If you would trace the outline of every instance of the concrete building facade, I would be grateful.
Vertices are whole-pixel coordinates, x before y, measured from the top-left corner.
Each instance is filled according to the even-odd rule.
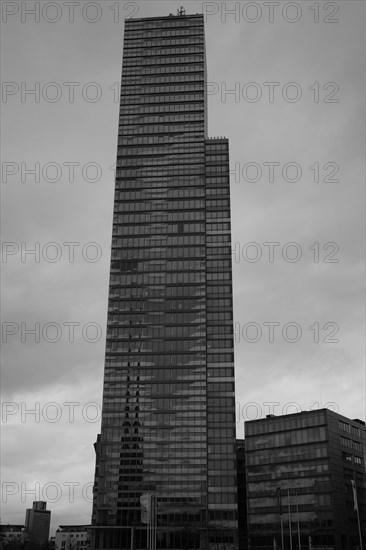
[[[366,526],[365,462],[366,434],[365,423],[358,419],[352,420],[327,409],[323,409],[282,416],[270,416],[264,419],[245,422],[245,449],[246,458],[248,531],[251,550],[277,548],[288,550],[302,547],[302,549],[356,550],[360,548],[360,532],[365,548]]]

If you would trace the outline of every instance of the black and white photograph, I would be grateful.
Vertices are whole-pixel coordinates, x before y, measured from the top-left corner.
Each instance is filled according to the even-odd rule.
[[[6,550],[366,550],[365,199],[365,2],[361,0],[257,0],[253,1],[143,0],[1,0],[1,486],[0,545]]]

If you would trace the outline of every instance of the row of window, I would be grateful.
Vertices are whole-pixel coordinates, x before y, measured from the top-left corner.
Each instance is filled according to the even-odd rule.
[[[353,463],[357,465],[362,465],[362,458],[351,454],[346,453],[342,453],[343,460],[349,463]]]
[[[192,53],[192,54],[172,56],[163,56],[159,57],[155,56],[151,58],[132,57],[128,58],[124,57],[123,64],[124,67],[131,67],[133,66],[137,68],[142,67],[149,65],[159,66],[162,65],[167,65],[184,64],[189,65],[193,63],[204,63],[204,54],[196,54]]]
[[[182,35],[186,34],[188,27],[199,27],[202,35],[204,31],[203,24],[203,17],[190,17],[188,18],[172,16],[168,19],[161,19],[148,21],[144,20],[136,21],[132,19],[128,19],[124,22],[126,23],[125,30],[128,33],[132,31],[143,31],[151,29],[163,29],[175,27],[176,28],[180,28],[179,31]],[[159,31],[159,33],[164,31]]]
[[[200,304],[196,299],[163,300],[161,303],[155,301],[147,302],[129,298],[125,300],[110,301],[109,308],[109,323],[115,323],[119,322],[119,314],[129,312],[143,312],[145,313],[163,311],[169,312],[179,310],[183,312],[188,312],[192,313],[193,310],[199,313],[201,310],[205,310],[205,305],[202,300]]]
[[[127,27],[126,28],[124,39],[127,40],[132,40],[150,38],[155,38],[160,39],[161,37],[182,36],[182,28],[174,29],[170,29],[164,30],[160,28],[155,30],[134,30]],[[203,35],[203,29],[199,26],[197,27],[190,27],[184,29],[184,36],[197,35]]]
[[[206,275],[206,279],[207,281],[230,280],[231,282],[232,277],[231,272],[216,272],[210,273],[209,271]]]
[[[203,43],[198,44],[188,45],[187,46],[181,47],[178,45],[174,47],[170,47],[169,45],[165,47],[161,47],[158,45],[147,48],[140,46],[132,44],[129,48],[124,48],[123,57],[123,61],[132,58],[146,58],[152,56],[157,57],[171,55],[183,55],[187,56],[197,54],[202,54],[203,50]]]
[[[126,237],[112,238],[112,246],[115,248],[130,248],[148,246],[162,246],[160,245],[168,246],[191,245],[201,245],[205,244],[205,239],[204,235],[195,235],[173,236],[152,235],[154,236],[143,238],[136,237],[134,238]],[[219,237],[227,237],[230,239],[228,235],[221,236],[219,235],[207,242],[219,242]]]
[[[233,329],[232,325],[231,324],[219,325],[211,325],[211,324],[207,326],[207,333],[211,339],[213,334],[218,336],[219,337],[225,334],[226,335],[232,335]],[[223,301],[231,301],[230,299],[226,299]]]
[[[229,156],[226,152],[226,154],[222,154],[216,153],[218,154],[212,154],[211,150],[208,155],[207,153],[206,156],[206,163],[224,162],[228,162],[229,158]]]
[[[156,312],[144,312],[122,313],[122,311],[119,315],[119,323],[124,323],[124,324],[141,326],[142,325],[156,325],[157,321],[154,317]],[[199,323],[203,323],[198,318],[199,312],[183,313],[165,313],[164,315],[160,315],[160,311],[156,313],[159,314],[159,324],[185,324],[198,322]]]
[[[360,437],[360,429],[357,427],[351,425],[340,420],[339,421],[339,428],[343,431],[350,433],[359,437]]]
[[[139,339],[180,338],[185,337],[203,338],[206,334],[205,325],[181,326],[147,326],[131,328],[128,326],[125,328],[111,328],[120,322],[118,315],[114,315],[108,322],[108,328],[107,337],[114,338],[135,340]],[[123,323],[124,319],[120,321]]]
[[[206,165],[206,173],[208,174],[215,173],[213,174],[222,173],[227,173],[229,168],[227,164],[223,165],[217,164],[219,165]]]
[[[157,262],[153,260],[143,262],[139,262],[135,260],[112,260],[112,268],[121,272],[130,271],[138,271],[139,273],[152,272],[158,272],[160,273],[168,271],[173,271],[204,270],[205,268],[205,264],[203,260],[165,261],[161,261]],[[138,306],[144,308],[144,309],[156,307],[166,309],[166,305],[163,298],[161,304],[156,304],[156,301],[136,302],[134,303],[134,307]],[[181,309],[188,306],[184,301],[176,306]],[[198,306],[197,302],[190,301],[191,303],[191,307]]]
[[[163,259],[176,259],[185,258],[183,259],[205,258],[206,250],[204,246],[188,247],[183,246],[178,248],[173,246],[169,247],[159,245],[154,247],[150,246],[145,248],[135,249],[137,248],[125,249],[112,249],[112,256],[114,260],[127,260],[131,259],[140,260],[147,260],[152,259],[156,260]],[[220,256],[224,254],[231,254],[231,247],[224,247],[220,249]],[[148,294],[147,290],[140,289],[143,296],[147,296]],[[135,289],[126,289],[126,292],[137,292]],[[152,288],[149,284],[149,292],[152,292]],[[135,296],[140,296],[140,294],[132,294]]]
[[[171,75],[175,74],[188,73],[193,74],[197,72],[201,73],[204,69],[204,61],[190,65],[180,65],[174,64],[171,66],[167,66],[143,67],[142,70],[138,67],[123,67],[122,76],[122,80],[127,76],[132,76],[139,77],[142,75],[152,75],[167,74]]]
[[[203,44],[204,42],[204,36],[201,34],[197,34],[189,37],[169,38],[163,38],[157,35],[154,40],[149,40],[145,38],[144,40],[131,41],[128,35],[129,40],[124,44],[124,50],[126,51],[132,48],[152,48],[172,46],[176,46],[188,44],[188,45]]]
[[[211,471],[218,470],[216,471],[225,470],[229,470],[234,471],[234,460],[210,460],[209,458],[208,463],[208,468],[209,472]]]
[[[185,168],[185,165],[192,165],[192,168],[196,170],[196,165],[203,165],[204,160],[202,153],[184,153],[179,155],[174,151],[164,155],[156,155],[137,158],[128,156],[127,158],[122,151],[123,156],[117,158],[117,168],[131,166],[137,168],[144,168],[152,166],[164,166],[169,167],[174,164],[179,170]]]
[[[280,433],[265,435],[267,436],[260,436],[253,438],[247,438],[246,449],[250,450],[273,447],[281,447],[289,445],[295,445],[327,440],[326,429],[324,425],[319,427],[316,427]]]
[[[158,218],[153,214],[146,213],[142,214],[114,214],[114,224],[126,224],[128,225],[132,223],[140,224],[147,223],[151,224],[154,223],[168,223],[181,221],[182,222],[197,220],[204,220],[205,216],[204,211],[187,211],[183,212],[178,212],[162,213],[161,217]]]
[[[234,345],[232,339],[222,340],[217,339],[212,337],[212,343],[208,338],[207,341],[207,347],[208,351],[217,351],[227,349],[233,349]],[[219,320],[225,314],[221,313],[212,319],[210,319],[216,321]],[[213,314],[208,314],[208,319],[211,315]]]
[[[119,127],[119,135],[124,136],[129,135],[134,136],[138,134],[142,134],[146,135],[150,133],[157,134],[155,133],[173,134],[176,132],[181,132],[186,129],[189,133],[193,130],[202,131],[203,133],[203,127],[202,123],[189,123],[183,122],[179,124],[152,124],[147,126],[139,125],[127,125]],[[157,96],[160,100],[162,96]]]
[[[133,225],[124,225],[114,226],[113,231],[113,236],[115,237],[125,235],[135,236],[140,235],[157,235],[179,233],[201,233],[205,231],[205,224],[189,224],[181,222],[182,226],[178,224],[171,225],[161,224]],[[149,267],[146,265],[144,271],[148,271]],[[175,268],[167,268],[171,270]],[[188,270],[188,267],[184,268]],[[152,270],[156,272],[156,269]],[[184,269],[183,264],[182,267]]]
[[[215,151],[221,152],[222,151],[227,151],[228,147],[228,143],[226,139],[224,142],[220,141],[219,143],[215,143],[213,138],[207,140],[207,143],[208,153],[212,153]]]
[[[115,199],[124,201],[133,200],[144,200],[165,198],[169,199],[174,198],[184,198],[205,197],[205,190],[203,186],[200,188],[195,187],[165,188],[152,190],[145,188],[140,191],[124,191],[126,190],[119,191],[118,187],[115,195]]]
[[[148,135],[144,136],[136,136],[129,138],[119,137],[118,142],[118,146],[125,145],[131,146],[132,145],[137,145],[164,144],[174,145],[181,144],[197,143],[204,144],[204,137],[201,131],[197,132],[191,132],[187,131],[187,132],[176,133],[172,135],[160,135],[152,136]]]
[[[204,252],[198,246],[197,249],[185,247],[181,247],[178,249],[175,247],[165,248],[159,246],[158,249],[151,247],[139,250],[135,250],[134,248],[120,251],[112,249],[114,260],[128,260],[129,256],[133,260],[140,259],[144,260],[149,259],[149,253],[151,252],[154,260],[161,259],[165,260],[167,256],[171,259],[180,258],[187,258],[188,253],[190,258],[204,258]],[[146,287],[141,289],[139,294],[134,287],[130,288],[128,287],[124,289],[125,296],[132,296],[148,298],[165,296],[161,289],[161,285],[157,282],[151,281]],[[176,286],[171,287],[167,287],[167,293],[172,293],[178,296],[192,296],[197,295],[197,285],[190,294],[185,287],[182,287],[182,293],[178,292]],[[204,291],[204,287],[202,287],[202,291]],[[200,292],[198,296],[202,296]],[[115,298],[119,298],[117,294]],[[157,292],[154,294],[154,289]]]
[[[180,340],[152,341],[142,342],[138,341],[126,342],[120,340],[116,342],[107,341],[106,350],[110,352],[118,352],[122,353],[127,352],[134,352],[139,353],[143,352],[148,353],[176,353],[199,349],[205,349],[205,345],[200,343],[200,341],[191,339],[190,341]]]
[[[169,94],[175,92],[189,92],[202,91],[202,94],[204,89],[203,83],[191,83],[185,84],[181,84],[163,85],[148,85],[150,86],[144,85],[139,86],[137,85],[121,86],[121,97],[124,102],[124,96],[128,96],[132,95],[135,97],[136,94],[143,95],[160,94]]]
[[[356,449],[354,450],[362,451],[363,448],[361,443],[342,436],[340,436],[341,445],[349,448]]]
[[[163,104],[157,105],[139,105],[135,106],[131,105],[121,107],[120,118],[126,115],[140,115],[156,113],[168,113],[185,112],[190,113],[197,111],[203,112],[204,108],[202,101],[201,102],[193,103],[191,105],[182,103]],[[202,139],[200,142],[196,144],[194,143],[187,143],[187,149],[193,149],[197,148],[203,150],[204,143]],[[161,152],[165,152],[165,149],[161,151]]]
[[[217,285],[214,283],[207,283],[207,290],[208,294],[214,295],[219,294],[232,294],[232,289],[231,285],[224,285],[226,284]]]
[[[118,382],[128,383],[131,389],[140,387],[140,383],[146,380],[152,384],[155,382],[159,383],[163,380],[170,381],[184,380],[185,382],[190,381],[194,382],[198,384],[197,380],[202,380],[205,384],[205,370],[204,365],[200,366],[191,366],[188,368],[154,368],[141,366],[141,361],[131,362],[127,362],[128,364],[123,367],[123,363],[115,358],[109,358],[106,364],[106,381],[109,382],[113,376],[113,381]],[[192,356],[181,355],[181,360],[187,362]],[[148,357],[144,357],[143,364],[148,363]],[[157,358],[151,356],[151,362]],[[229,369],[232,373],[234,369]]]
[[[119,213],[115,214],[113,220],[114,224],[122,224],[165,223],[182,221],[205,220],[205,213],[202,209],[201,211],[188,211],[162,212],[157,218],[157,215],[153,213],[129,214]],[[212,211],[207,213],[207,220],[217,220],[228,219],[230,215],[230,211]],[[219,224],[218,222],[206,221],[206,227],[213,230]],[[230,229],[230,222],[222,222],[224,226],[222,229],[225,229],[228,224]],[[217,229],[221,229],[221,226]]]
[[[319,446],[316,445],[310,446],[296,448],[296,447],[276,449],[261,449],[260,451],[249,453],[247,456],[247,466],[264,464],[268,464],[284,462],[289,462],[319,458],[324,458],[328,456],[328,451],[327,446]]]
[[[150,115],[124,115],[120,116],[120,125],[127,126],[133,124],[155,124],[159,123],[163,124],[170,123],[177,123],[186,122],[201,121],[203,124],[204,116],[203,111],[195,113],[191,113],[187,112],[182,114],[178,114]]]
[[[234,354],[232,353],[208,353],[207,356],[207,364],[216,363],[226,363],[233,362],[234,360]]]
[[[178,145],[168,144],[162,145],[158,144],[153,146],[148,147],[144,146],[134,147],[129,147],[125,146],[117,148],[117,155],[132,156],[137,157],[143,155],[143,156],[158,155],[181,154],[185,154],[204,153],[204,145],[200,143],[189,143],[187,144],[176,144]]]
[[[184,104],[190,101],[195,104],[195,103],[204,101],[204,97],[203,93],[187,94],[179,93],[168,95],[145,95],[125,96],[124,100],[124,104],[127,105],[132,104],[136,106],[141,105],[141,106],[148,105],[161,104],[166,105],[172,103],[179,103]],[[194,128],[186,130],[191,132],[196,129],[194,129]],[[204,135],[198,136],[198,137],[203,139]]]
[[[181,82],[185,82],[202,81],[202,86],[204,81],[204,73],[203,68],[199,73],[198,71],[189,73],[188,72],[182,73],[180,72],[176,74],[170,74],[166,76],[160,75],[159,74],[146,76],[147,75],[142,75],[123,77],[122,82],[123,86],[130,85],[138,85],[161,84],[177,84]]]
[[[217,176],[210,175],[206,177],[206,181],[207,187],[211,186],[214,187],[219,184],[220,184],[224,183],[229,184],[229,178],[228,174],[226,177],[225,175]]]
[[[161,206],[158,200],[150,199],[150,201],[140,202],[115,202],[114,209],[115,207],[115,212],[138,212],[145,211],[156,212],[160,206],[162,210],[175,210],[204,209],[205,205],[205,201],[200,199],[190,200],[175,200],[177,201],[166,200],[162,201]],[[228,201],[222,200],[215,201],[206,201],[212,203],[206,206],[215,206],[219,207],[224,206],[229,206]],[[143,246],[142,241],[139,246]]]
[[[166,175],[155,179],[155,168],[149,177],[129,178],[123,181],[119,180],[116,181],[115,189],[127,191],[130,190],[138,189],[142,191],[147,191],[158,190],[157,192],[169,189],[195,187],[205,187],[205,179],[203,175],[194,174],[188,177],[185,175],[175,175],[174,177]]]
[[[307,415],[305,414],[295,416],[297,417],[279,419],[273,418],[269,423],[246,423],[246,434],[247,436],[251,435],[269,433],[280,431],[285,431],[302,428],[321,425],[325,425],[326,421],[325,411],[318,411],[316,415],[312,414]]]
[[[233,378],[234,376],[234,369],[229,367],[211,367],[207,369],[207,377],[210,378],[225,378],[229,377]],[[216,413],[221,415],[224,413]],[[209,413],[212,414],[217,414],[215,413]],[[229,419],[226,420],[230,420],[230,417]]]

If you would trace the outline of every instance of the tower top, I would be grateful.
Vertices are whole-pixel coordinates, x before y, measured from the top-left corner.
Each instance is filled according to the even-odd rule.
[[[186,9],[185,11],[184,7],[181,6],[178,10],[177,8],[177,14],[178,16],[182,16],[186,15]]]

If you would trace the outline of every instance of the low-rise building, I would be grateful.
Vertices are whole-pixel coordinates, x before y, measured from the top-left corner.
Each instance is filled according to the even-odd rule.
[[[55,534],[55,550],[88,550],[90,547],[90,534],[88,525],[60,525]]]
[[[247,504],[248,530],[251,550],[262,548],[302,549],[355,550],[360,549],[360,533],[366,548],[366,497],[365,482],[366,434],[365,423],[358,419],[352,420],[327,409],[322,409],[282,416],[270,415],[264,419],[245,422],[245,452],[247,483]]]
[[[23,545],[27,540],[27,534],[25,531],[25,526],[23,525],[4,524],[0,526],[0,538],[2,546],[6,546],[12,543],[17,545]]]

